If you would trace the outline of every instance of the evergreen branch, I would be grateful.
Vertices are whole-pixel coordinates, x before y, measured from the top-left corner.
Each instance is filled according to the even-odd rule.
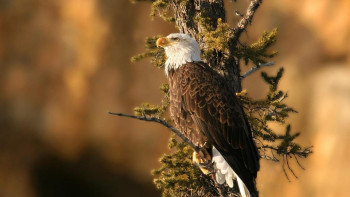
[[[192,143],[191,140],[190,140],[179,131],[176,129],[171,125],[164,120],[157,118],[154,117],[138,116],[127,114],[122,113],[108,112],[109,114],[114,115],[125,117],[133,118],[136,119],[151,122],[155,122],[160,124],[168,128],[169,129],[178,136],[185,142],[190,146],[197,152],[200,151],[200,148]]]
[[[247,28],[248,25],[252,23],[252,20],[255,13],[259,7],[262,2],[262,0],[251,0],[250,5],[248,6],[246,14],[242,18],[237,25],[233,30],[232,40],[234,45],[235,45],[243,31]]]
[[[277,152],[278,155],[289,155],[287,156],[292,155],[302,157],[307,157],[311,152],[312,154],[312,149],[311,151],[312,146],[308,147],[301,151],[286,151],[282,150],[279,148],[274,147],[269,145],[264,145],[256,148],[260,149],[258,150],[263,149],[269,149]]]
[[[272,62],[268,62],[268,63],[258,65],[253,67],[248,71],[242,75],[241,74],[241,79],[242,79],[253,73],[258,70],[264,67],[271,66],[272,66],[276,63]]]
[[[306,158],[310,153],[312,153],[311,147],[308,147],[303,150],[299,151],[300,150],[296,151],[291,150],[287,151],[286,149],[282,149],[279,147],[275,147],[268,145],[263,145],[257,148],[263,152],[264,153],[260,156],[263,158],[274,161],[279,161],[274,155],[273,153],[274,151],[279,155],[282,157],[282,168],[285,175],[288,181],[290,181],[290,179],[287,173],[285,166],[287,166],[287,168],[292,174],[295,178],[299,178],[291,167],[289,163],[289,159],[293,158],[293,155],[298,165],[301,169],[305,170],[306,169],[302,166],[297,158],[297,156]],[[271,153],[272,156],[266,155],[265,151],[266,149],[270,149]]]

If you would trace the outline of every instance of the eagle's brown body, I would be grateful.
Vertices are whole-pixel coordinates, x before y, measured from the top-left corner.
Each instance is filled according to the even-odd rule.
[[[253,196],[257,195],[255,184],[255,180],[259,167],[259,155],[255,144],[253,140],[251,131],[242,108],[237,98],[233,89],[227,84],[223,78],[202,62],[188,62],[178,68],[169,71],[168,75],[170,91],[170,109],[171,117],[174,122],[176,127],[188,137],[195,144],[202,145],[207,142],[208,147],[215,146],[230,166],[243,181]]]

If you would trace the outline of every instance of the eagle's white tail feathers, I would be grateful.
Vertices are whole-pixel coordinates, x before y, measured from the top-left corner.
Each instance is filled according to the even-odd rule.
[[[248,190],[243,182],[233,170],[229,165],[224,158],[217,149],[213,146],[212,152],[213,156],[212,162],[214,163],[215,174],[216,180],[219,184],[223,184],[226,182],[231,189],[233,186],[233,180],[237,180],[238,186],[239,189],[242,197],[250,197],[249,191]]]
[[[237,176],[237,180],[239,189],[242,197],[250,197],[250,195],[249,191],[246,187],[242,180]]]

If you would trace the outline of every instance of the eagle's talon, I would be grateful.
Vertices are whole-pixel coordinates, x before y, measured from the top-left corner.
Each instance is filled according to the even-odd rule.
[[[206,149],[201,149],[203,150],[196,152],[195,150],[193,153],[193,163],[197,165],[201,170],[203,173],[207,175],[213,173],[213,163],[211,162],[211,158],[209,154]]]
[[[198,166],[202,168],[204,168],[209,170],[213,169],[213,163],[210,161],[205,161],[207,162],[198,163]]]
[[[208,175],[215,174],[215,171],[213,167],[213,163],[209,161],[201,163],[198,163],[198,165],[203,172],[205,171],[205,174]]]
[[[212,162],[206,161],[206,162],[199,163],[197,164],[201,167],[209,168],[207,167],[212,167],[213,163]]]

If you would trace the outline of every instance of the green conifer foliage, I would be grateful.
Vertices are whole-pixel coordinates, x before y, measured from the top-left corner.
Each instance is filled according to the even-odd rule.
[[[294,141],[301,133],[292,134],[290,125],[285,122],[290,113],[297,113],[294,109],[283,102],[288,97],[287,93],[278,89],[278,84],[283,75],[284,69],[281,67],[275,76],[270,76],[264,72],[261,73],[261,77],[270,88],[265,98],[260,100],[254,100],[244,91],[236,93],[243,105],[261,156],[266,159],[278,162],[282,159],[282,167],[288,179],[286,168],[295,176],[294,172],[290,167],[288,161],[293,158],[301,168],[298,158],[305,158],[312,152],[311,147],[303,148]],[[163,196],[238,196],[237,192],[237,188],[231,189],[226,186],[220,186],[216,184],[211,177],[203,174],[198,167],[192,164],[192,148],[183,142],[179,142],[178,138],[172,135],[169,142],[169,148],[173,151],[169,154],[165,154],[160,158],[161,166],[159,169],[151,171],[155,177],[154,182],[158,189],[163,190]],[[229,50],[234,50],[233,57],[239,61],[243,61],[247,66],[250,61],[258,68],[276,55],[277,51],[271,51],[271,47],[277,40],[277,28],[269,32],[264,32],[260,38],[254,43],[250,45],[241,43],[241,41],[234,42],[238,44],[234,46],[229,45],[232,32],[230,26],[221,19],[217,19],[216,28],[211,27],[212,22],[204,10],[193,20],[204,30],[197,35],[197,39],[204,41],[203,54],[203,59],[207,60],[212,58],[213,53],[219,51],[223,54],[229,54]],[[136,115],[142,116],[155,117],[164,120],[168,120],[164,115],[169,104],[169,96],[168,92],[169,88],[167,84],[163,84],[160,89],[165,94],[160,105],[156,105],[145,103],[134,109]],[[141,60],[145,58],[150,58],[152,64],[159,68],[163,68],[166,56],[163,49],[156,47],[155,42],[160,36],[146,38],[145,52],[132,57],[133,62]],[[151,17],[158,15],[167,22],[175,22],[169,4],[170,0],[135,0],[132,2],[141,1],[148,1],[152,3]],[[268,123],[276,122],[286,127],[284,134],[273,130]],[[173,0],[180,4],[186,4],[190,0]]]
[[[146,52],[133,56],[131,59],[132,62],[136,62],[141,60],[145,58],[151,58],[151,63],[157,67],[159,68],[163,68],[165,61],[165,53],[163,49],[159,48],[157,48],[156,44],[156,40],[162,36],[154,36],[152,37],[147,37],[145,40],[145,46]]]
[[[154,182],[157,188],[163,190],[163,197],[180,196],[218,196],[217,191],[211,186],[215,183],[205,178],[205,176],[198,168],[193,165],[192,161],[192,157],[193,149],[183,142],[179,142],[173,133],[168,144],[169,148],[174,151],[170,154],[165,154],[159,159],[162,164],[161,168],[152,171],[152,173],[155,177]]]
[[[250,45],[240,44],[242,45],[238,47],[236,51],[236,55],[239,59],[243,59],[246,65],[247,65],[249,61],[253,62],[256,65],[266,63],[266,59],[273,58],[276,54],[277,56],[277,51],[268,52],[268,50],[277,40],[277,30],[276,28],[269,32],[264,32],[257,42],[254,43]]]

